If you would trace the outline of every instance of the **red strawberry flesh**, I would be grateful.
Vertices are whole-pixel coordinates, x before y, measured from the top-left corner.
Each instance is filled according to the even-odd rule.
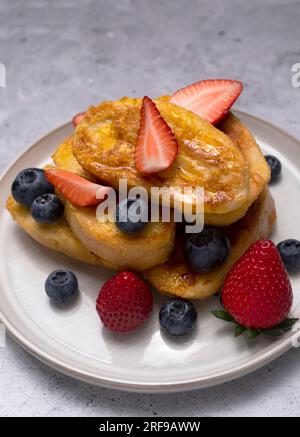
[[[107,329],[113,332],[123,333],[131,331],[140,326],[149,316],[152,310],[153,302],[152,294],[148,286],[136,275],[129,271],[123,271],[114,276],[103,284],[96,302],[96,309],[102,322]]]
[[[196,114],[206,121],[214,124],[221,120],[227,113],[243,90],[243,86],[241,82],[235,80],[215,79],[213,80],[206,80],[200,81],[179,90],[172,95],[170,102],[179,106],[181,106]]]
[[[82,112],[77,114],[73,117],[72,122],[73,126],[76,127],[82,120],[85,114],[85,112]]]
[[[290,281],[277,249],[273,242],[269,240],[260,240],[253,244],[235,265],[226,277],[222,291],[221,297],[223,306],[239,324],[251,329],[265,329],[274,327],[284,321],[291,310],[293,299],[292,289]]]
[[[135,154],[135,165],[138,172],[145,175],[155,174],[170,167],[174,161],[178,153],[178,146],[177,141],[172,131],[166,122],[162,117],[154,102],[149,97],[145,96],[142,102],[140,127],[139,129]]]
[[[110,187],[106,187],[98,184],[93,183],[82,177],[66,171],[58,169],[47,169],[45,173],[47,180],[59,190],[64,196],[68,200],[76,206],[91,206],[97,204],[106,197],[111,189]]]

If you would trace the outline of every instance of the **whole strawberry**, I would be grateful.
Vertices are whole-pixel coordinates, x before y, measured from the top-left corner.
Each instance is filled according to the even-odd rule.
[[[144,322],[149,316],[152,310],[153,302],[152,294],[149,288],[140,278],[130,271],[124,271],[117,274],[104,283],[100,291],[96,304],[96,309],[101,320],[106,328],[111,331],[122,333],[134,330]]]
[[[236,323],[236,335],[239,335],[247,329],[252,337],[262,333],[273,335],[279,335],[290,329],[297,319],[286,319],[292,307],[293,297],[291,285],[289,278],[280,257],[278,250],[272,241],[268,240],[260,240],[253,244],[243,256],[237,262],[227,276],[224,283],[221,295],[221,302],[224,308],[228,313],[224,311],[214,311],[213,314],[217,317]]]

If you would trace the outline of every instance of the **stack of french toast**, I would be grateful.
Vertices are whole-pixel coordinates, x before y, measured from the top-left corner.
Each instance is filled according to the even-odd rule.
[[[220,230],[230,241],[229,255],[211,271],[198,271],[187,260],[184,249],[186,236],[182,226],[170,221],[149,222],[139,233],[124,233],[113,221],[98,221],[96,212],[97,204],[82,205],[74,203],[64,190],[56,186],[57,193],[64,205],[64,216],[55,222],[46,225],[34,220],[29,209],[10,196],[6,207],[17,224],[34,239],[43,245],[77,260],[115,270],[131,270],[140,272],[158,291],[191,299],[203,299],[218,292],[228,272],[237,261],[256,240],[268,238],[276,218],[275,205],[268,188],[270,169],[257,143],[248,129],[229,109],[237,96],[223,95],[223,106],[219,114],[203,90],[201,102],[188,99],[194,88],[175,93],[172,97],[164,96],[152,101],[124,97],[116,101],[106,101],[92,108],[74,120],[74,133],[53,151],[52,160],[47,169],[62,170],[79,176],[92,184],[99,184],[118,190],[120,179],[126,179],[129,188],[144,187],[149,193],[152,187],[188,187],[194,189],[199,186],[204,187],[204,226]],[[171,129],[174,148],[168,143],[164,150],[164,157],[158,166],[155,152],[161,159],[161,150],[155,150],[156,138],[151,130],[160,119],[150,116],[155,109],[164,122],[165,136]],[[161,163],[170,156],[170,163]],[[186,202],[194,203],[192,195]],[[146,150],[152,140],[152,150]],[[139,140],[142,146],[137,150]]]

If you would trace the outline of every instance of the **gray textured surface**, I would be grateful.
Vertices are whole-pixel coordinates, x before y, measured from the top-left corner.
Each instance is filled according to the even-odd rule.
[[[42,135],[68,120],[77,112],[105,98],[116,98],[125,94],[140,96],[146,93],[153,96],[169,92],[185,84],[207,77],[225,77],[242,79],[246,88],[238,104],[239,108],[270,120],[300,138],[300,88],[292,88],[290,84],[292,63],[300,62],[300,1],[266,0],[242,1],[158,0],[82,1],[0,0],[0,61],[7,67],[7,88],[0,88],[0,166],[2,170],[13,160],[18,153]],[[5,349],[0,349],[0,415],[160,415],[287,415],[300,416],[300,349],[290,351],[271,365],[239,380],[211,389],[169,396],[127,394],[89,386],[66,377],[50,369],[27,354],[9,338]]]

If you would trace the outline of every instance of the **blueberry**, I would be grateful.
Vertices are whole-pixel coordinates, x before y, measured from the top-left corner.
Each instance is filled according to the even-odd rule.
[[[45,194],[38,197],[33,201],[31,208],[31,213],[33,218],[38,222],[42,224],[49,224],[53,223],[59,219],[64,213],[64,206],[61,200],[54,194]]]
[[[45,289],[46,293],[50,299],[57,303],[67,303],[73,300],[77,295],[79,291],[78,286],[78,281],[76,276],[72,271],[60,269],[52,272],[48,277],[45,283]]]
[[[121,231],[125,233],[132,234],[137,233],[144,229],[148,221],[147,206],[144,200],[137,198],[128,198],[120,202],[117,206],[115,214],[116,225]]]
[[[12,195],[17,202],[25,206],[30,207],[35,199],[39,196],[50,193],[54,193],[54,186],[48,182],[45,176],[44,170],[35,168],[28,168],[23,170],[18,174],[13,183],[11,189]]]
[[[270,155],[266,155],[265,158],[271,170],[271,182],[278,180],[279,176],[280,176],[282,167],[281,163],[277,157]]]
[[[204,273],[212,271],[223,263],[229,254],[230,248],[230,244],[228,238],[220,232],[212,228],[208,228],[197,234],[191,234],[186,238],[184,246],[184,254],[186,260],[196,272]]]
[[[295,239],[288,239],[281,242],[277,245],[277,248],[279,252],[283,262],[287,270],[292,271],[299,271],[300,269],[300,241],[299,241]]]
[[[169,334],[173,336],[180,336],[185,335],[190,333],[194,330],[197,318],[197,312],[193,304],[187,300],[181,299],[170,299],[162,306],[159,314],[159,318],[160,324],[165,330]]]

